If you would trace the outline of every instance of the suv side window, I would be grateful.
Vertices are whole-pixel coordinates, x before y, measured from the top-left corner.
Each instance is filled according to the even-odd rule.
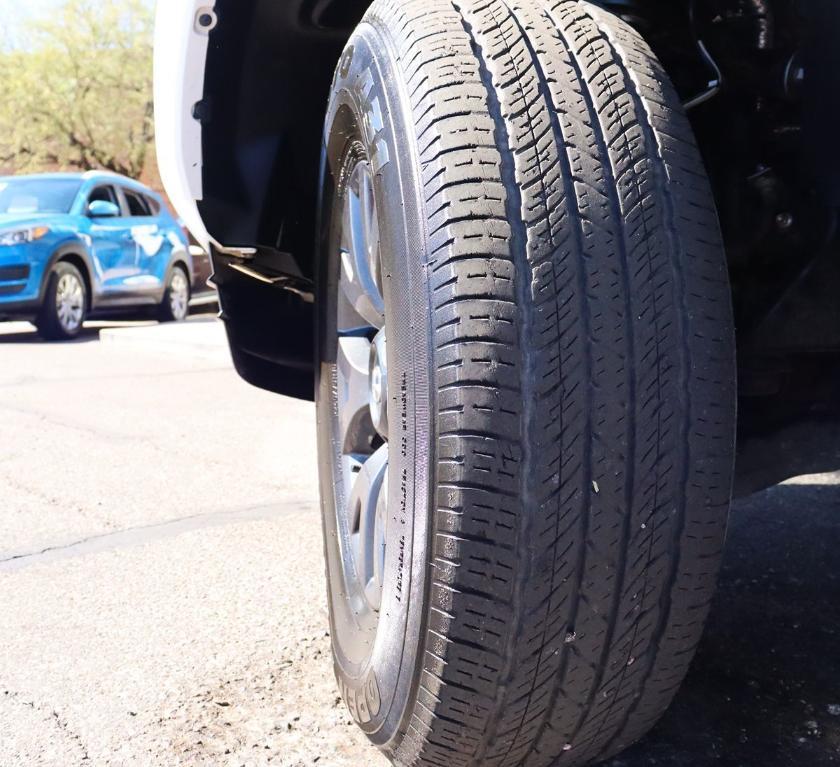
[[[153,198],[143,194],[143,199],[144,199],[148,207],[151,212],[151,215],[156,216],[160,214],[161,207],[159,203]]]
[[[152,215],[144,196],[124,188],[122,190],[128,209],[128,215],[131,217],[148,217]]]

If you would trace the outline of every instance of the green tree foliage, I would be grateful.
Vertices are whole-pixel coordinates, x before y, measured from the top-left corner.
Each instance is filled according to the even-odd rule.
[[[0,163],[6,172],[29,172],[46,169],[106,169],[140,178],[149,162],[153,144],[152,63],[153,12],[145,0],[67,0],[56,13],[30,27],[25,38],[0,53]]]

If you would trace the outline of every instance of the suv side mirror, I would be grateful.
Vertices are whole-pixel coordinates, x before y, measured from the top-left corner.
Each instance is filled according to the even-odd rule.
[[[90,203],[88,207],[88,215],[92,218],[114,218],[120,216],[120,210],[118,206],[112,202],[101,200],[97,200]]]

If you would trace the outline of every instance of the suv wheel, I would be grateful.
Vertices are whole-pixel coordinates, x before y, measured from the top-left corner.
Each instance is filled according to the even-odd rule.
[[[688,121],[662,67],[635,31],[595,5],[571,0],[377,0],[349,42],[336,74],[327,116],[321,221],[318,411],[322,506],[335,669],[342,695],[358,725],[398,765],[587,765],[613,755],[646,733],[667,707],[684,676],[702,631],[720,563],[731,489],[735,417],[734,335],[726,266],[713,199]]]
[[[158,314],[161,322],[177,322],[185,320],[189,316],[190,288],[189,279],[185,270],[177,265],[172,268],[164,295]]]
[[[82,329],[86,314],[87,302],[87,292],[84,280],[77,267],[67,262],[59,262],[53,268],[48,278],[43,305],[36,323],[40,334],[47,340],[69,340],[78,336]]]

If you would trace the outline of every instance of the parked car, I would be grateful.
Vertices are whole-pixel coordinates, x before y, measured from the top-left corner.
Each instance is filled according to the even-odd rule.
[[[321,494],[334,665],[342,697],[360,728],[397,765],[582,766],[609,758],[645,734],[671,703],[700,639],[717,579],[734,476],[739,494],[794,476],[837,468],[840,413],[840,152],[840,4],[833,0],[292,0],[169,0],[159,3],[156,88],[159,152],[168,193],[197,238],[210,249],[234,360],[243,378],[267,390],[317,401]]]
[[[0,178],[0,319],[26,319],[34,321],[44,338],[56,340],[71,339],[79,333],[86,318],[107,311],[154,306],[161,321],[180,321],[188,316],[194,267],[186,236],[157,194],[133,180],[111,173],[91,172],[80,174],[52,174]]]

